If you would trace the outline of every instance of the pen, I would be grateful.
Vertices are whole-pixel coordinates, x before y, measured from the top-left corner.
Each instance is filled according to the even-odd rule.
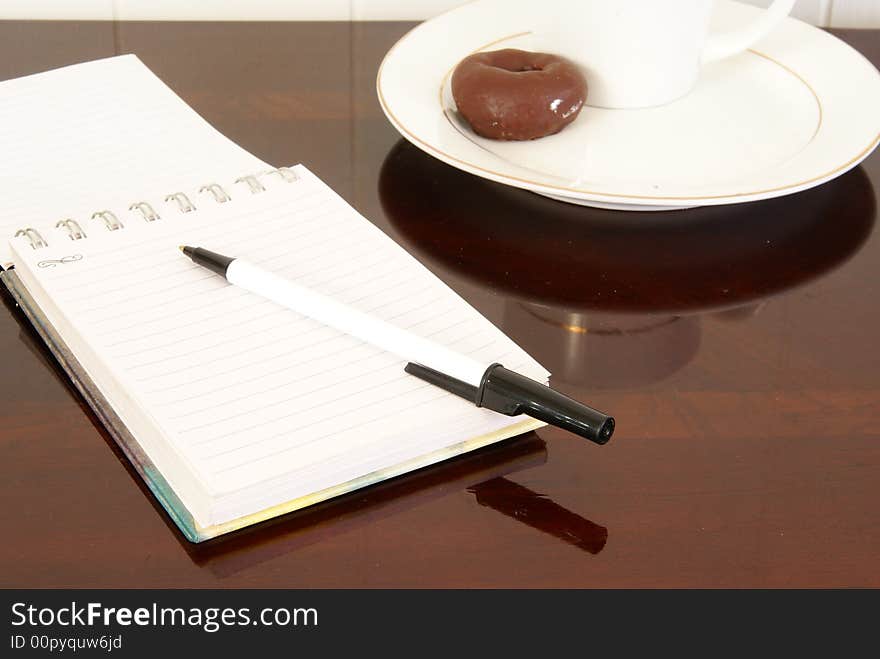
[[[497,363],[487,364],[358,310],[241,259],[226,256],[198,247],[180,246],[180,250],[195,263],[223,276],[229,283],[259,295],[407,360],[406,372],[482,407],[510,416],[524,414],[569,431],[603,445],[611,438],[615,424],[613,418],[555,391],[547,386],[508,369]]]

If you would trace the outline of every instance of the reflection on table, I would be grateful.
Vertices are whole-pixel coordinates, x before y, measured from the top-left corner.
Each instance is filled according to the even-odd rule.
[[[861,168],[802,193],[759,202],[654,213],[628,213],[569,205],[476,177],[446,165],[401,139],[387,155],[380,174],[379,193],[386,215],[406,247],[436,269],[458,275],[505,296],[504,328],[514,339],[554,373],[554,383],[601,389],[640,386],[664,379],[688,363],[700,347],[701,326],[706,320],[735,322],[759,312],[772,297],[829,273],[852,257],[870,234],[877,210],[871,183]]]

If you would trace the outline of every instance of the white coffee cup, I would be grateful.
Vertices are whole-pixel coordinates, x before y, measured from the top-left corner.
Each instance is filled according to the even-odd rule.
[[[541,49],[568,57],[583,67],[588,83],[587,105],[611,108],[636,108],[663,105],[687,94],[695,86],[702,65],[746,50],[788,15],[796,0],[776,0],[753,21],[732,31],[709,34],[709,20],[714,0],[544,0],[533,5],[534,31]]]

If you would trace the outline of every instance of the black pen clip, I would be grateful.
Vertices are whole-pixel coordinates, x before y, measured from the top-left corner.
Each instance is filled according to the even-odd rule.
[[[616,424],[613,418],[562,394],[540,383],[505,368],[500,364],[492,364],[486,369],[479,388],[422,365],[410,362],[405,368],[406,372],[472,402],[476,405],[510,416],[524,414],[572,432],[598,444],[605,444],[612,436]]]

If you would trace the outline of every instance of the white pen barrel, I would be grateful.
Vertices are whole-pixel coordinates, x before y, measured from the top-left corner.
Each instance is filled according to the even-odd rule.
[[[408,360],[436,370],[478,387],[488,365],[452,350],[442,345],[351,307],[240,259],[234,259],[226,269],[226,278],[230,283],[259,295],[354,337]]]

